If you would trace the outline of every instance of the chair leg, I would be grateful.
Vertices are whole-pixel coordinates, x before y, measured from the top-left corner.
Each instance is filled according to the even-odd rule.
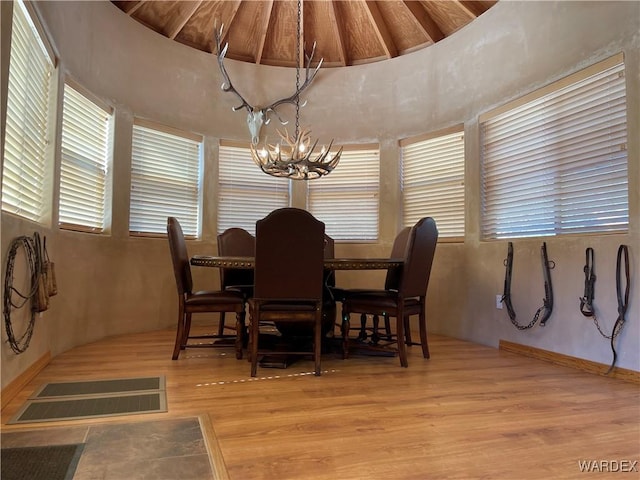
[[[179,308],[177,327],[175,343],[172,360],[177,360],[179,356],[180,350],[184,348],[183,346],[184,342],[184,325],[185,317],[183,307],[181,304]]]
[[[405,320],[404,326],[405,330],[405,333],[406,345],[410,346],[413,345],[411,334],[410,321],[410,317],[406,315]]]
[[[360,322],[361,326],[360,331],[356,340],[364,342],[367,338],[366,325],[367,319],[367,315],[363,313],[362,313],[360,318]]]
[[[252,344],[253,342],[251,328],[251,319],[248,327],[246,332],[247,338],[247,360],[250,364],[251,363],[252,353]]]
[[[428,346],[427,334],[426,319],[426,308],[423,300],[423,305],[420,311],[419,316],[419,325],[421,342],[423,354],[423,358],[430,358],[430,354]]]
[[[255,377],[257,373],[258,354],[259,326],[260,310],[257,306],[254,313],[255,314],[250,321],[250,341],[251,351],[250,355],[251,365],[251,377]]]
[[[404,334],[405,326],[404,311],[402,307],[399,307],[397,314],[397,340],[398,350],[400,361],[402,367],[408,367],[407,353],[405,339],[405,332]]]
[[[378,330],[379,330],[379,316],[377,315],[373,315],[373,331],[371,339],[372,344],[377,345],[379,342],[380,338]]]
[[[224,334],[225,322],[225,312],[220,312],[219,317],[218,332],[218,336],[222,336]]]
[[[315,371],[316,376],[321,376],[321,361],[322,339],[321,330],[322,332],[322,312],[319,308],[316,315],[314,338],[314,349]]]
[[[182,343],[181,349],[183,349],[184,350],[187,344],[189,338],[190,332],[192,314],[187,312],[184,316],[185,318]]]
[[[347,359],[348,357],[349,338],[350,324],[350,316],[349,312],[345,312],[343,309],[342,316],[342,324],[343,350],[343,359]]]
[[[392,339],[392,335],[390,323],[390,319],[388,314],[384,314],[383,316],[385,327],[386,337],[387,341],[391,341]]]
[[[242,351],[244,342],[245,322],[245,310],[237,313],[236,316],[236,334],[235,343],[236,359],[242,359],[243,355]]]

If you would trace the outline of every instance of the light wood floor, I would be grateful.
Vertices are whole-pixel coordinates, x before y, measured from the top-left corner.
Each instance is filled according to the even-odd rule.
[[[57,357],[2,411],[2,432],[78,424],[72,421],[22,425],[5,425],[35,389],[46,382],[166,375],[169,413],[128,416],[126,422],[208,415],[231,480],[402,479],[553,479],[586,478],[580,467],[580,461],[640,462],[640,386],[582,372],[455,339],[430,336],[431,360],[422,359],[419,347],[410,348],[409,369],[400,368],[398,358],[354,357],[346,360],[330,355],[323,357],[323,377],[312,376],[312,362],[304,360],[285,369],[259,369],[256,380],[249,379],[249,362],[236,360],[231,350],[190,349],[172,362],[173,329],[106,339],[73,349]],[[92,422],[123,422],[120,416]],[[624,478],[638,478],[637,471]]]

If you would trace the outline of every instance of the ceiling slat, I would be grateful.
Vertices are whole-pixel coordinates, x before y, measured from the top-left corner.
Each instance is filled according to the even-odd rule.
[[[389,32],[383,17],[375,1],[370,0],[365,2],[367,12],[375,29],[378,39],[386,54],[387,58],[392,58],[398,56],[398,51]]]
[[[405,1],[404,3],[411,13],[414,20],[417,25],[424,33],[430,41],[432,43],[442,40],[445,36],[436,23],[424,8],[421,2],[413,1]]]
[[[382,61],[422,49],[452,35],[496,4],[498,0],[383,0],[303,0],[303,36],[308,51],[315,40],[324,68],[354,65]],[[294,68],[296,63],[291,53],[295,51],[296,0],[178,0],[170,1],[144,0],[111,0],[112,4],[143,25],[173,40],[208,53],[215,52],[214,27],[224,24],[223,43],[230,43],[226,58],[253,63]]]
[[[173,40],[182,29],[186,23],[190,20],[193,15],[200,6],[204,0],[199,0],[192,3],[189,7],[184,9],[181,15],[177,15],[173,18],[170,19],[170,23],[167,27],[167,37]]]
[[[269,22],[271,14],[273,7],[273,0],[267,2],[266,8],[263,9],[263,15],[260,20],[259,29],[260,30],[259,37],[258,45],[256,50],[255,59],[255,64],[260,64],[263,56]]]
[[[338,21],[336,11],[336,2],[339,0],[334,0],[330,5],[329,11],[330,15],[329,16],[331,28],[333,30],[335,38],[337,43],[338,51],[338,61],[340,65],[345,66],[347,65],[347,54],[344,39],[344,35],[341,24]]]

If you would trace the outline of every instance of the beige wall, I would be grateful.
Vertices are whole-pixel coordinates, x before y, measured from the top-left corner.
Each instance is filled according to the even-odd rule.
[[[397,229],[400,200],[397,139],[464,123],[466,135],[466,185],[467,237],[464,244],[439,244],[428,299],[429,330],[495,346],[501,338],[603,363],[611,362],[610,346],[578,311],[578,297],[582,294],[584,250],[589,245],[596,249],[598,276],[596,304],[602,313],[602,323],[610,329],[616,317],[614,266],[617,247],[621,242],[631,245],[632,275],[640,269],[639,145],[637,135],[629,134],[630,235],[584,236],[546,239],[550,258],[557,263],[552,273],[556,300],[554,312],[546,327],[519,333],[510,323],[505,310],[495,309],[495,295],[502,292],[506,242],[482,242],[479,237],[480,211],[478,114],[623,50],[626,58],[629,132],[639,132],[640,6],[637,2],[501,2],[467,27],[430,48],[384,62],[322,71],[306,95],[309,105],[302,110],[300,122],[309,124],[320,139],[335,138],[337,143],[381,143],[380,241],[375,244],[337,244],[337,255],[386,255]],[[177,312],[173,278],[165,239],[128,238],[129,175],[132,121],[137,116],[205,135],[204,239],[189,243],[190,254],[215,252],[215,204],[217,139],[248,139],[243,113],[231,113],[236,98],[220,91],[221,78],[214,57],[188,48],[145,29],[108,2],[41,2],[37,8],[60,60],[59,77],[69,76],[116,108],[112,227],[108,235],[87,235],[38,226],[2,214],[2,265],[10,240],[37,228],[49,237],[50,253],[56,263],[60,293],[38,321],[31,349],[17,357],[2,343],[2,387],[12,380],[49,349],[54,356],[68,349],[106,336],[173,326]],[[517,240],[512,294],[521,322],[529,321],[543,297],[539,255],[541,239]],[[256,106],[289,94],[294,78],[290,69],[251,65],[227,60],[227,67],[236,87]],[[640,281],[633,284],[628,322],[618,342],[619,366],[640,371]],[[341,272],[337,280],[346,286],[376,286],[383,277],[383,273],[360,274]],[[203,287],[217,284],[217,271],[196,271],[196,279]],[[2,45],[9,38],[5,27],[6,2],[2,2]],[[296,206],[300,206],[301,185],[296,185]],[[55,191],[51,205],[58,205]],[[3,72],[8,58],[2,56]]]

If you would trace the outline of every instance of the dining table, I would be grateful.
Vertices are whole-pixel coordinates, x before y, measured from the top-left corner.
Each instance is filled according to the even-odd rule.
[[[400,258],[358,258],[354,257],[344,258],[324,258],[324,269],[332,273],[337,270],[386,270],[403,267],[404,259]],[[189,259],[192,266],[235,269],[255,269],[255,257],[245,256],[194,255]],[[350,348],[350,353],[355,354],[361,353],[366,355],[383,356],[395,356],[396,352],[370,344],[365,344],[360,340]],[[277,361],[273,363],[270,358],[268,366],[286,368],[287,361],[282,362]],[[335,303],[329,286],[325,285],[331,302]],[[337,348],[341,348],[342,342],[333,342]],[[267,366],[265,362],[261,362],[261,366]],[[325,281],[331,277],[325,275]],[[332,325],[335,320],[331,319]]]
[[[403,266],[404,260],[400,258],[326,258],[323,263],[326,270],[385,270]],[[190,258],[191,266],[245,269],[251,269],[255,267],[255,257],[228,256],[195,255]]]

